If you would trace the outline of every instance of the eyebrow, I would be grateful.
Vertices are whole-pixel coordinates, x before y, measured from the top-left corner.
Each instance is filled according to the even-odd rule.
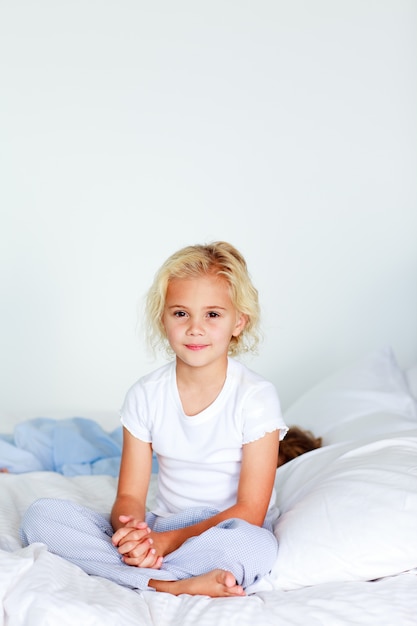
[[[219,305],[213,305],[204,307],[202,307],[206,310],[211,310],[215,309],[222,310],[226,310],[226,307],[223,307]],[[185,309],[190,308],[185,305],[178,304],[174,304],[167,307],[168,308],[170,309],[177,308]]]

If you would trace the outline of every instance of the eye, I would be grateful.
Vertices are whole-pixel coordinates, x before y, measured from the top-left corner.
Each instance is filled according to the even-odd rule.
[[[214,311],[210,311],[208,314],[208,317],[212,318],[216,318],[219,317],[219,313],[218,313]]]
[[[179,310],[173,313],[174,316],[180,318],[185,317],[186,315],[185,311]]]

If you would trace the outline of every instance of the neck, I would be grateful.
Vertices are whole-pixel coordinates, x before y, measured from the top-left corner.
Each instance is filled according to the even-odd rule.
[[[228,360],[227,355],[224,360],[217,361],[201,367],[189,366],[179,359],[176,360],[176,374],[177,384],[200,386],[223,385],[227,372]]]
[[[183,411],[188,416],[194,416],[200,413],[213,403],[220,393],[225,382],[227,371],[227,357],[225,361],[217,362],[203,367],[191,367],[178,360],[176,366],[176,377],[177,387]]]

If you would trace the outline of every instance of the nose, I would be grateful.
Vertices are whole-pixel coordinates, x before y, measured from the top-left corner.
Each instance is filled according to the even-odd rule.
[[[197,318],[190,318],[187,330],[187,334],[193,336],[200,335],[200,336],[204,334],[204,330],[203,325]]]

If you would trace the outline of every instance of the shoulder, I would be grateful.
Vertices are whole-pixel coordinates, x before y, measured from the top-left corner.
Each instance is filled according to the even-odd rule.
[[[174,365],[171,362],[163,366],[138,379],[128,390],[125,396],[121,411],[122,416],[132,412],[136,414],[142,411],[148,411],[150,407],[154,404],[155,398],[165,396],[167,388],[170,384]]]
[[[131,397],[132,396],[142,395],[148,393],[152,393],[152,391],[168,383],[171,379],[175,364],[173,361],[166,364],[139,378],[129,389],[126,395]]]
[[[235,393],[238,412],[242,421],[243,439],[244,443],[258,439],[266,433],[277,429],[281,430],[281,437],[285,434],[287,428],[283,419],[279,397],[275,385],[240,362],[230,359],[229,366],[230,374]]]
[[[159,404],[159,400],[167,395],[166,390],[171,380],[173,363],[169,363],[142,377],[133,384],[126,394],[120,413],[122,424],[136,437],[144,441],[148,442],[152,441],[152,431],[155,413]]]
[[[255,393],[258,391],[264,391],[269,390],[273,395],[277,395],[276,389],[272,382],[268,380],[242,363],[229,357],[228,370],[228,376],[230,382],[247,393]]]

